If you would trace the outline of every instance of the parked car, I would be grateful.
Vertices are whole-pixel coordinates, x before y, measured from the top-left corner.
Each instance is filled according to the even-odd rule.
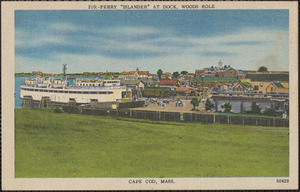
[[[152,103],[156,103],[157,101],[157,99],[155,98],[151,98],[150,101]]]
[[[169,100],[165,99],[161,101],[164,103],[169,104]]]

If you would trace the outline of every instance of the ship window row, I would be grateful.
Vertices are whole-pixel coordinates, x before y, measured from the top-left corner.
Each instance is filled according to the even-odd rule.
[[[77,91],[61,90],[56,90],[40,89],[34,89],[22,88],[22,90],[30,91],[41,92],[47,92],[62,93],[67,93],[82,94],[113,94],[113,92],[111,91],[92,91],[94,92],[88,91]]]
[[[105,81],[105,83],[118,83],[118,81]]]
[[[101,84],[79,84],[79,86],[99,86],[100,88]]]

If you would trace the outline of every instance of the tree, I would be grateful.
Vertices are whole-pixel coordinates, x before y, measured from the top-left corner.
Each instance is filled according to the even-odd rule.
[[[189,73],[186,71],[180,71],[182,72],[179,74],[185,75]]]
[[[268,71],[267,67],[263,66],[261,66],[260,68],[259,66],[258,72],[267,72]]]
[[[265,115],[272,116],[274,115],[274,111],[270,108],[265,108],[263,111],[264,116]]]
[[[157,72],[157,74],[159,78],[160,81],[161,77],[161,76],[163,73],[161,69],[160,68]]]
[[[177,72],[173,72],[172,76],[174,76],[172,77],[176,79],[179,75],[180,74],[176,71]]]
[[[285,110],[287,114],[288,117],[289,115],[289,105],[286,105]]]
[[[205,105],[205,110],[210,110],[213,106],[214,108],[214,104],[212,103],[211,102],[209,99],[207,99]]]
[[[190,102],[193,106],[194,107],[193,110],[195,110],[196,105],[198,108],[200,100],[201,99],[195,98],[193,98]]]
[[[232,106],[232,104],[230,103],[224,103],[222,106],[222,108],[225,108],[225,112],[228,112],[226,113],[231,112]]]
[[[259,105],[256,105],[256,102],[252,102],[251,107],[251,113],[254,114],[261,114],[261,110]]]

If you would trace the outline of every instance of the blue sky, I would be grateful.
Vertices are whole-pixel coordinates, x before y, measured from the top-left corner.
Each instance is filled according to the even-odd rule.
[[[77,72],[93,71],[100,72],[107,71],[120,72],[124,70],[134,70],[138,67],[142,70],[147,70],[154,73],[159,69],[170,72],[186,70],[190,72],[214,65],[221,59],[225,65],[231,65],[233,68],[255,70],[260,66],[264,65],[270,70],[288,70],[289,60],[288,42],[289,38],[289,10],[175,10],[148,10],[144,11],[134,10],[93,11],[89,10],[63,11],[47,10],[17,10],[15,14],[15,72],[30,72],[36,70],[54,73],[61,72],[62,63],[68,64],[68,72],[72,73]]]

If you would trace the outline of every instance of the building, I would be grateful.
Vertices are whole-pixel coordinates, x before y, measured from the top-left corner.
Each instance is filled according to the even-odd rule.
[[[284,87],[280,82],[273,82],[269,84],[266,89],[266,93],[288,93],[289,91],[289,89]]]
[[[194,88],[205,87],[211,88],[215,86],[218,86],[226,84],[234,84],[238,82],[238,80],[236,78],[232,77],[196,77],[191,80],[190,81],[190,86]]]
[[[238,71],[230,67],[227,67],[225,64],[225,67],[220,69],[221,70],[217,70],[215,76],[218,77],[233,77],[237,78],[238,76]]]
[[[134,79],[136,80],[132,79],[122,79],[120,83],[121,85],[125,85],[128,91],[129,90],[138,89],[143,90],[145,88],[145,84],[142,80]]]
[[[243,70],[237,70],[238,74],[237,72],[237,79],[240,80],[244,79],[246,75]]]
[[[168,72],[166,72],[161,75],[161,79],[172,79],[172,74]]]
[[[176,94],[179,95],[185,96],[188,95],[194,95],[194,91],[192,87],[177,87],[176,90]]]
[[[238,78],[239,74],[238,70],[237,70],[233,68],[229,66],[231,65],[224,65],[223,67],[223,63],[220,59],[217,66],[212,66],[208,68],[204,68],[199,70],[195,70],[195,76],[198,77],[233,77]]]
[[[283,86],[282,87],[287,89],[288,90],[283,90],[288,92],[289,84],[289,74],[287,73],[258,73],[250,74],[251,73],[247,74],[243,81],[249,82],[252,85],[253,89],[259,93],[266,93],[271,90],[270,84],[273,83],[279,83]],[[267,90],[267,88],[268,86],[269,88],[269,90]],[[276,87],[279,88],[281,87]]]
[[[199,70],[195,70],[195,77],[200,77],[204,75],[204,70],[202,69],[197,69]]]
[[[188,87],[189,85],[190,80],[186,80],[178,79],[179,83],[181,87]]]
[[[263,72],[259,72],[256,70],[244,70],[244,73],[247,74],[256,74],[254,73],[259,74],[289,74],[289,71],[271,71]]]
[[[189,74],[185,74],[184,76],[184,74],[180,74],[177,79],[180,80],[189,80],[195,77],[194,76],[194,75]]]
[[[139,68],[136,68],[136,71],[124,71],[119,74],[118,78],[121,79],[152,79],[152,74],[149,73],[149,71],[140,71]]]
[[[238,92],[250,92],[254,91],[253,88],[249,82],[239,82],[233,86],[232,90]]]
[[[213,93],[212,97],[210,99],[214,106],[211,111],[217,112],[224,111],[224,110],[225,109],[221,107],[226,103],[231,103],[232,107],[232,112],[237,113],[246,113],[247,111],[251,111],[251,106],[254,101],[259,107],[261,112],[263,112],[265,108],[267,108],[272,109],[275,113],[280,114],[286,113],[285,112],[285,108],[287,104],[288,106],[289,100],[289,98],[288,93],[274,94],[251,93],[245,92],[225,92],[227,93],[222,92],[224,93]]]
[[[178,80],[168,79],[164,79],[160,81],[158,85],[160,86],[158,87],[167,87],[171,89],[172,90],[173,90],[180,85]]]

